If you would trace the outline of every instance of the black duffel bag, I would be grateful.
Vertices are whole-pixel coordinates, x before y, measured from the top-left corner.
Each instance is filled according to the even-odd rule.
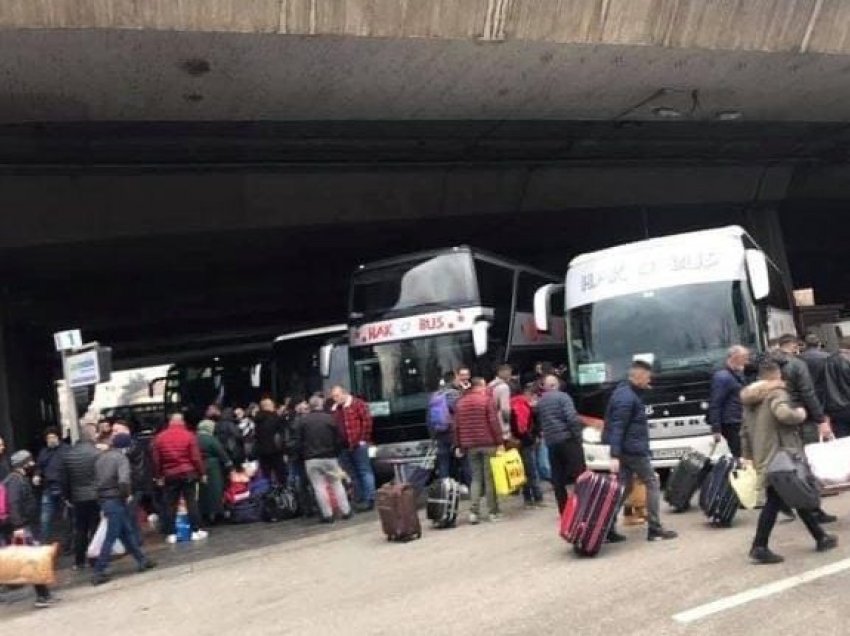
[[[780,449],[771,460],[767,469],[767,477],[768,483],[785,503],[790,508],[801,510],[816,510],[820,508],[820,489],[803,455],[795,451],[786,449]]]

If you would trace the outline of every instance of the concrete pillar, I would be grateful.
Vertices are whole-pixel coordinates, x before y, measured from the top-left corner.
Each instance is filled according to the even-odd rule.
[[[787,285],[793,290],[793,281],[778,211],[775,207],[760,206],[748,210],[746,222],[753,237],[780,270]]]

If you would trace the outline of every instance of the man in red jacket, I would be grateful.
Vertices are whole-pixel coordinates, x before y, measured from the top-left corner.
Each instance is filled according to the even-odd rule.
[[[501,423],[494,402],[488,394],[486,381],[481,378],[472,378],[470,390],[457,401],[454,414],[454,426],[455,442],[460,454],[467,454],[472,471],[470,519],[470,524],[477,524],[479,521],[481,497],[486,494],[489,510],[489,520],[494,521],[501,519],[490,464],[490,460],[498,451],[503,439]]]
[[[181,495],[185,501],[192,531],[192,541],[204,540],[209,534],[200,528],[200,517],[198,505],[198,481],[206,481],[205,469],[196,435],[187,429],[183,416],[179,413],[171,415],[168,427],[155,437],[152,449],[154,476],[163,490],[164,497],[163,516],[163,529],[167,536],[167,542],[176,543],[176,521],[177,509]]]
[[[375,479],[368,447],[372,444],[373,421],[369,407],[364,401],[352,395],[343,387],[335,385],[330,393],[334,404],[332,411],[342,434],[344,448],[339,459],[343,468],[354,480],[356,494],[363,509],[368,511],[374,509],[376,492]]]

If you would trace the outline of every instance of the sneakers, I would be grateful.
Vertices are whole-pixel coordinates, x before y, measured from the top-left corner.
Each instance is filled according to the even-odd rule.
[[[150,559],[148,559],[138,566],[137,571],[140,573],[153,569],[157,567],[157,563]]]
[[[98,586],[110,582],[111,578],[108,574],[101,572],[103,573],[95,573],[92,578],[91,582],[93,586]]]
[[[177,542],[177,537],[175,534],[171,534],[166,537],[166,542],[169,544],[176,544]]]
[[[34,607],[37,609],[44,609],[49,608],[56,604],[60,599],[52,595],[50,596],[42,597],[38,597],[34,603]]]
[[[478,514],[474,513],[470,513],[468,518],[470,526],[471,525],[477,525],[480,521]]]
[[[468,497],[470,494],[470,490],[468,486],[464,484],[460,484],[458,487],[458,491],[460,496],[463,497]]]
[[[785,559],[783,557],[773,552],[768,547],[753,547],[748,555],[754,564],[766,565],[782,563]]]
[[[838,539],[835,535],[831,535],[827,534],[817,541],[816,548],[818,552],[824,552],[836,548],[838,544]]]
[[[647,541],[668,540],[674,539],[678,537],[678,535],[675,531],[667,529],[661,528],[652,528],[648,530]]]
[[[606,539],[606,543],[610,543],[613,544],[617,543],[621,543],[627,540],[627,537],[613,530],[608,533]]]
[[[193,532],[191,538],[192,541],[199,541],[204,540],[208,538],[208,533],[204,530],[198,530]]]

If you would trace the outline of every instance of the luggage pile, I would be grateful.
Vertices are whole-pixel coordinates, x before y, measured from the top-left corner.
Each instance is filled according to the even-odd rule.
[[[675,512],[684,512],[690,508],[693,496],[699,491],[699,506],[712,525],[719,527],[730,527],[741,504],[733,484],[735,472],[739,467],[736,459],[730,456],[722,456],[713,462],[709,457],[697,451],[692,451],[685,454],[669,477],[663,497]]]

